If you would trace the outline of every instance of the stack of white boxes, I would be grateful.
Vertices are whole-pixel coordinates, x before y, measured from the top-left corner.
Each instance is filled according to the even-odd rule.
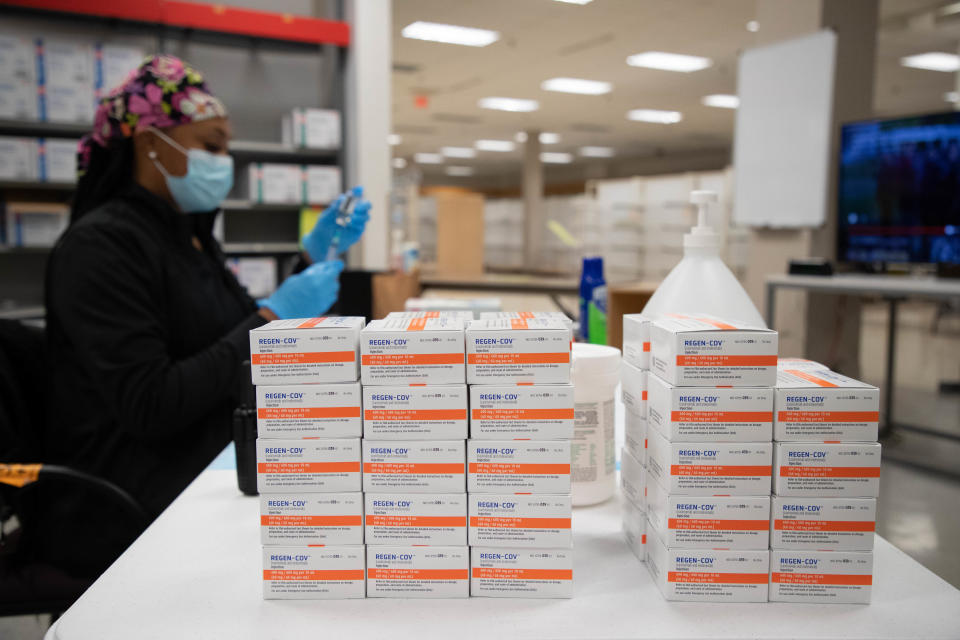
[[[263,589],[265,598],[363,598],[365,594],[365,557],[363,543],[363,497],[361,491],[361,395],[358,346],[364,318],[340,317],[274,321],[250,332],[252,374],[257,394],[257,481],[261,504],[261,540],[263,546]]]
[[[363,485],[366,499],[367,597],[459,598],[469,596],[469,554],[467,544],[467,497],[465,487],[465,442],[467,435],[467,390],[465,382],[464,320],[456,315],[399,314],[369,323],[361,335],[361,374],[363,385]]]
[[[620,484],[624,499],[622,506],[623,531],[629,547],[640,561],[646,561],[647,527],[647,485],[648,417],[647,413],[650,358],[650,319],[640,314],[629,314],[623,316],[623,342],[621,370],[621,392],[625,412],[624,417],[625,435],[624,446],[620,453]]]
[[[879,389],[833,372],[815,362],[785,358],[779,362],[775,403],[774,495],[770,523],[771,566],[770,601],[828,603],[866,603],[870,602],[873,568],[873,549],[881,454],[878,442]]]
[[[487,597],[571,597],[573,576],[571,478],[571,442],[574,424],[574,391],[571,382],[571,330],[565,321],[526,313],[511,317],[489,318],[472,321],[466,330],[467,380],[470,386],[470,437],[467,448],[471,559],[471,595]]]
[[[740,326],[716,318],[698,315],[661,317],[650,324],[651,359],[648,379],[648,401],[647,566],[664,597],[670,600],[732,602],[764,602],[768,600],[769,534],[774,384],[776,379],[777,332]]]

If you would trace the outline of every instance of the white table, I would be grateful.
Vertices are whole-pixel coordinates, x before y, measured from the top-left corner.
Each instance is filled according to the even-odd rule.
[[[46,636],[52,640],[74,640],[226,638],[232,640],[276,638],[350,640],[381,639],[500,640],[510,638],[801,638],[957,638],[960,633],[960,592],[878,536],[872,605],[724,604],[672,603],[663,600],[642,564],[628,551],[620,532],[619,506],[614,499],[601,506],[575,510],[575,598],[568,600],[510,600],[506,599],[418,600],[263,601],[261,597],[261,555],[258,530],[258,501],[238,493],[234,471],[206,470],[59,620]]]

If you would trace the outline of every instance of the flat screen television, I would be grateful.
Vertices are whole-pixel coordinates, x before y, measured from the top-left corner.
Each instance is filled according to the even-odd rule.
[[[838,257],[840,261],[860,263],[960,263],[960,111],[911,117],[855,122],[842,126],[839,165],[838,196]]]

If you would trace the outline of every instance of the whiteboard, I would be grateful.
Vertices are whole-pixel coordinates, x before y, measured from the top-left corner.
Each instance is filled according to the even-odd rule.
[[[734,145],[735,188],[734,221],[741,225],[779,227],[809,227],[823,225],[826,215],[830,166],[836,39],[834,31],[824,30],[808,36],[745,51],[739,60],[738,91],[740,103],[736,118]]]

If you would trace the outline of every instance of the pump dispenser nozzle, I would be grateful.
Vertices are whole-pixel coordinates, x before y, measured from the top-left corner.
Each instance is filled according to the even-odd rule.
[[[690,202],[696,205],[698,210],[697,223],[688,234],[684,234],[684,247],[719,248],[720,238],[709,223],[707,214],[709,205],[719,201],[718,195],[715,191],[697,190],[690,193]]]

